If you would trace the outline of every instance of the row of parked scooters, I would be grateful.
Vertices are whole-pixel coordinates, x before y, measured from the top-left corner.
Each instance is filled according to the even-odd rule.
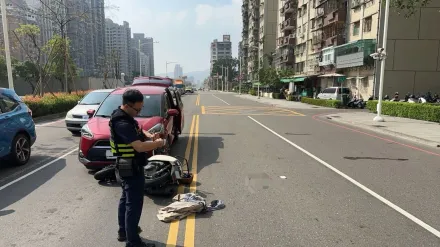
[[[418,103],[440,103],[440,98],[438,94],[434,94],[434,96],[429,92],[423,95],[415,95],[408,93],[405,95],[404,99],[400,99],[399,97],[399,93],[397,91],[394,95],[394,97],[390,99],[389,95],[385,95],[383,99],[384,101],[399,102]],[[373,96],[370,96],[369,100],[373,100]],[[375,99],[377,100],[377,96]]]

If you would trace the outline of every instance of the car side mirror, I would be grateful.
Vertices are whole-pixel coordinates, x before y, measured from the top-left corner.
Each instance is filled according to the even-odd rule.
[[[167,111],[167,115],[170,116],[177,116],[179,113],[177,109],[170,109]]]
[[[95,110],[91,109],[87,111],[87,114],[89,118],[92,118],[95,113]]]

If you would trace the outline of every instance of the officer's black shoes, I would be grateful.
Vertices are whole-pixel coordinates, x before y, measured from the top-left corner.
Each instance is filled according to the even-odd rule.
[[[121,232],[120,230],[118,233],[118,238],[117,236],[118,241],[123,242],[127,240],[126,233],[125,231]],[[138,233],[139,235],[142,231],[142,230],[138,225]]]

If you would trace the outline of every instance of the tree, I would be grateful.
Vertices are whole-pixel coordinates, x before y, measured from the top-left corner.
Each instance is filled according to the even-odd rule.
[[[423,7],[430,3],[433,0],[391,0],[390,5],[392,7],[396,9],[399,14],[403,13],[405,17],[409,17],[415,14],[416,10],[421,7]],[[385,1],[382,2],[385,3]]]
[[[213,70],[212,68],[211,76],[221,75],[225,73],[223,72],[222,74],[222,67],[224,68],[223,71],[227,70],[228,72],[228,81],[231,81],[238,76],[238,59],[236,58],[221,58],[223,59],[216,60],[213,65]]]
[[[45,81],[46,71],[48,63],[43,60],[44,51],[40,41],[40,29],[37,25],[25,24],[21,24],[17,29],[13,30],[13,34],[15,35],[16,39],[20,46],[23,50],[28,60],[35,66],[38,71],[38,82],[34,89],[34,96],[36,93],[35,89],[39,89],[39,93],[42,97]]]
[[[67,89],[65,87],[65,69],[64,67],[65,51],[66,42],[69,49],[70,45],[70,39],[64,39],[58,35],[54,35],[47,43],[44,47],[44,51],[49,54],[48,58],[51,63],[49,64],[47,73],[54,78],[59,81],[62,91],[66,91],[71,92],[72,88],[74,88],[74,80],[78,75],[78,70],[72,58],[68,55],[68,70],[70,74],[70,78],[68,78]],[[67,54],[69,54],[71,50],[67,49]]]
[[[109,80],[110,78],[121,79],[121,76],[119,72],[120,70],[120,55],[118,51],[114,50],[113,50],[108,53],[106,57],[99,57],[98,60],[97,67],[99,75],[103,77],[104,78],[103,83],[103,87],[106,88],[113,88],[117,85],[114,85],[115,80]],[[133,72],[133,77],[138,76],[139,72],[134,73],[134,70]],[[128,77],[128,75],[125,76]]]
[[[26,61],[22,62],[18,62],[14,64],[13,76],[22,78],[23,80],[29,84],[32,89],[32,92],[34,92],[37,85],[40,77],[39,74],[39,70],[37,65],[30,61]]]

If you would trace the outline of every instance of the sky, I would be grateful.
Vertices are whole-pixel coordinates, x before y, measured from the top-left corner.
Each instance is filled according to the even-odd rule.
[[[115,22],[120,24],[124,21],[129,22],[132,33],[145,33],[146,36],[153,38],[160,43],[154,44],[155,68],[155,74],[165,73],[167,61],[179,63],[183,68],[183,73],[187,72],[198,71],[209,69],[210,65],[210,43],[215,39],[221,40],[223,34],[227,34],[231,35],[233,55],[236,58],[238,51],[238,43],[241,38],[241,29],[242,25],[241,14],[241,0],[124,0],[106,0],[106,18],[110,18]],[[168,74],[174,72],[174,64],[168,64]]]

